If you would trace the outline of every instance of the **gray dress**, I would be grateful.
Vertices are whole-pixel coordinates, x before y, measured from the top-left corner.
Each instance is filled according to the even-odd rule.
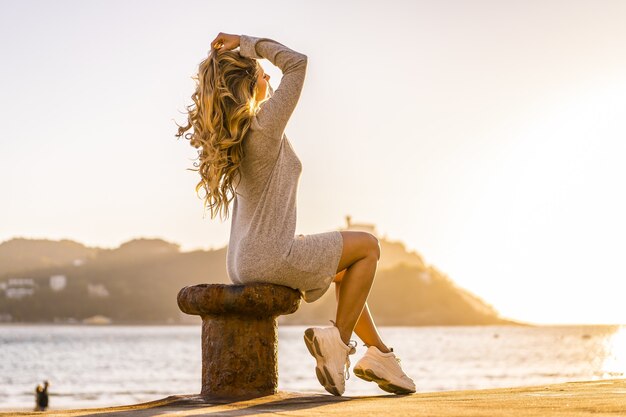
[[[315,301],[327,291],[336,273],[343,248],[343,238],[339,231],[307,235],[295,235],[296,223],[296,200],[298,183],[302,169],[301,163],[284,133],[288,121],[299,99],[306,73],[307,57],[273,40],[242,35],[240,39],[240,55],[258,59],[265,58],[281,69],[283,76],[279,85],[252,120],[251,127],[243,141],[244,157],[240,166],[241,180],[236,186],[236,194],[233,202],[230,239],[227,251],[227,272],[232,282],[237,284],[259,282],[273,283],[298,289],[306,302]]]

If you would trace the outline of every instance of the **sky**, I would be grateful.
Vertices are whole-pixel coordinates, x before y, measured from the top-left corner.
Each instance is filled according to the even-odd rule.
[[[211,220],[194,191],[199,175],[191,170],[196,152],[187,141],[175,139],[176,123],[183,124],[194,86],[192,78],[218,32],[272,38],[308,56],[306,84],[286,132],[303,165],[298,194],[298,233],[319,233],[343,227],[348,213],[355,222],[374,223],[382,237],[402,241],[460,285],[481,297],[506,317],[536,323],[626,323],[624,295],[626,235],[626,47],[626,1],[398,1],[177,1],[0,1],[0,196],[0,242],[16,237],[76,240],[91,246],[114,247],[136,237],[160,238],[180,244],[183,250],[218,248],[228,243],[230,221]],[[280,81],[280,70],[263,61],[275,89]]]

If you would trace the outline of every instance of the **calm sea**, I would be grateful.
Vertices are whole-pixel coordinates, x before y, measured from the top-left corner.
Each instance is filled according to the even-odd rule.
[[[200,326],[26,326],[0,325],[0,409],[33,409],[35,386],[45,379],[50,381],[50,409],[121,405],[149,401],[175,394],[194,394],[200,391]],[[380,332],[397,353],[406,372],[415,380],[419,392],[545,384],[568,381],[626,377],[626,327],[610,326],[546,326],[538,327],[486,326],[460,327],[383,327]],[[283,325],[279,330],[279,390],[325,393],[318,383],[314,373],[314,362],[301,339],[305,327]],[[347,381],[345,396],[386,394],[374,385],[353,376]],[[357,353],[352,358],[353,365],[365,349],[360,342]]]

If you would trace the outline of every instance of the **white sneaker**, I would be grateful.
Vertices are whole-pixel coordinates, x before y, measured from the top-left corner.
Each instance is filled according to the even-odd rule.
[[[310,328],[305,331],[304,336],[304,340],[307,347],[312,356],[316,359],[316,376],[323,387],[330,393],[334,395],[339,396],[343,394],[345,390],[345,380],[350,377],[348,375],[350,363],[348,355],[355,353],[355,349],[356,343],[352,341],[350,345],[346,345],[341,338],[338,328],[333,326],[326,328]]]
[[[392,351],[388,353],[382,353],[376,346],[370,346],[365,354],[356,364],[354,368],[354,374],[360,378],[369,381],[373,381],[377,383],[379,387],[385,391],[396,394],[405,394],[414,393],[416,389],[414,382],[402,370],[399,363],[400,361]]]

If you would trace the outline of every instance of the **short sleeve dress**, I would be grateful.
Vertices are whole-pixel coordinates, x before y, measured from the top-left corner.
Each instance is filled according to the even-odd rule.
[[[302,164],[284,133],[288,121],[299,99],[306,73],[307,57],[273,40],[242,35],[240,39],[240,55],[257,59],[265,58],[281,69],[283,76],[275,92],[270,89],[271,96],[261,107],[243,141],[244,156],[240,166],[240,181],[236,184],[236,193],[233,201],[230,238],[227,253],[227,272],[231,281],[237,284],[261,282],[283,285],[299,290],[305,302],[314,302],[327,291],[336,273],[343,248],[343,238],[339,231],[307,235],[295,235],[297,190],[302,168]]]

